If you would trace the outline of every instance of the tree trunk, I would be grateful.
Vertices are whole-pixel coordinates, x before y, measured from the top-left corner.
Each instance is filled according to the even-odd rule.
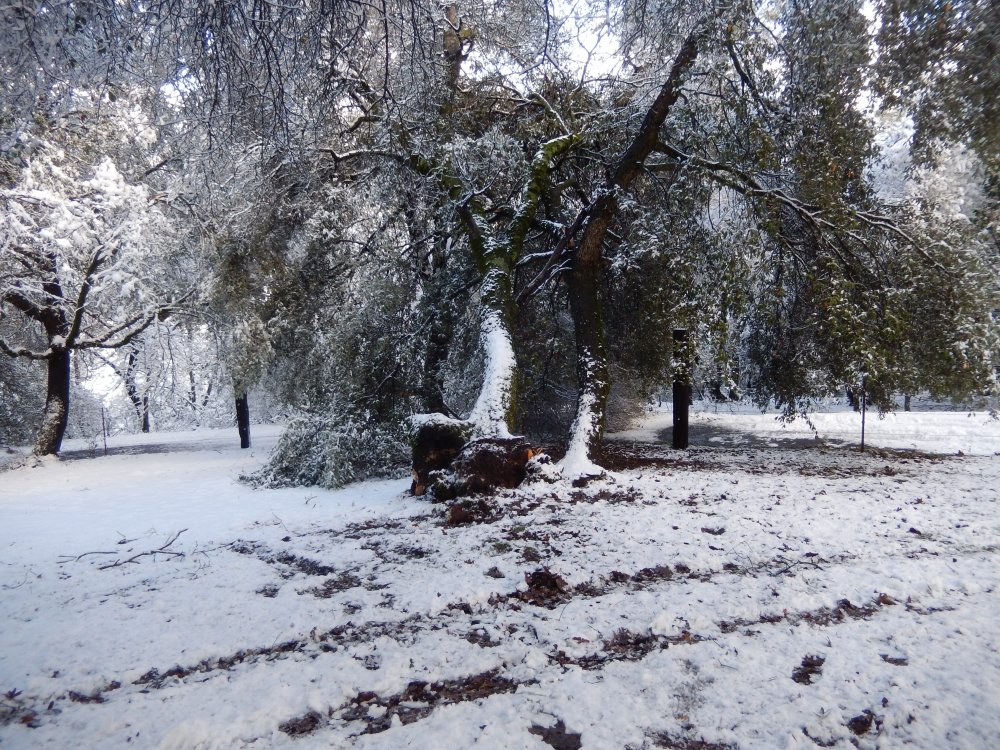
[[[444,386],[442,371],[447,359],[451,336],[450,332],[452,325],[451,305],[445,301],[441,316],[436,316],[430,325],[430,329],[425,345],[421,387],[421,398],[424,410],[431,413],[449,414],[450,411],[444,401]]]
[[[60,349],[47,359],[47,388],[45,409],[42,423],[33,452],[37,456],[55,455],[59,453],[68,423],[71,376],[71,356],[68,350]]]
[[[138,365],[137,349],[133,346],[128,350],[124,382],[127,395],[133,405],[141,425],[142,433],[150,433],[150,421],[148,405],[148,396],[140,395],[135,376]]]
[[[244,390],[236,399],[236,409],[237,425],[240,438],[240,445],[241,449],[247,449],[251,447],[249,406],[248,403],[248,393]]]
[[[603,243],[611,223],[619,207],[619,196],[629,189],[641,172],[645,161],[659,145],[659,130],[671,108],[680,96],[682,80],[696,59],[698,34],[693,31],[684,41],[674,60],[668,77],[650,106],[638,131],[614,167],[612,175],[596,199],[584,209],[587,215],[579,245],[574,255],[569,280],[570,307],[575,331],[578,381],[579,385],[577,411],[571,430],[567,453],[561,465],[565,473],[579,476],[603,473],[591,459],[599,447],[603,434],[610,382],[599,296]]]
[[[861,401],[858,389],[852,386],[846,389],[846,396],[848,405],[850,405],[855,412],[860,412],[861,408]]]
[[[521,191],[514,217],[507,227],[502,240],[493,234],[480,209],[468,203],[459,208],[476,262],[483,276],[480,288],[481,325],[480,337],[485,353],[485,369],[483,386],[469,419],[476,424],[475,437],[507,439],[512,437],[508,426],[514,422],[516,379],[516,360],[510,332],[515,308],[512,277],[543,196],[548,188],[550,171],[556,158],[570,149],[579,141],[579,136],[570,134],[546,141],[537,151],[532,161],[530,178]]]
[[[444,401],[444,386],[442,372],[447,360],[456,320],[457,310],[448,282],[447,269],[451,241],[435,234],[431,257],[431,266],[425,282],[421,302],[424,314],[428,320],[420,387],[420,398],[424,412],[451,415]],[[417,245],[423,227],[417,227],[413,216],[408,215],[407,223],[411,233],[411,242]]]
[[[514,400],[515,357],[510,330],[508,308],[512,304],[509,272],[502,268],[495,266],[488,269],[481,286],[480,339],[485,356],[483,383],[479,395],[468,420],[475,424],[475,437],[510,438],[509,424],[511,420]]]
[[[601,247],[613,209],[593,219],[586,227],[583,240],[574,258],[569,280],[569,303],[574,326],[577,360],[578,397],[577,408],[566,453],[561,465],[566,473],[577,476],[601,474],[602,470],[591,461],[602,440],[610,382],[598,285],[601,271]]]

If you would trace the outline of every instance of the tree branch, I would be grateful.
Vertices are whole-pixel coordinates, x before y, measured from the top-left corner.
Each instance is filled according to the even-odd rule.
[[[13,347],[7,344],[4,340],[0,339],[0,351],[12,357],[24,357],[33,360],[46,360],[51,358],[55,352],[50,348],[43,352],[39,352],[21,347]]]
[[[87,349],[96,348],[115,349],[125,346],[152,324],[156,320],[164,320],[173,313],[180,309],[179,305],[194,293],[189,291],[181,299],[158,307],[135,316],[121,324],[111,329],[98,338],[78,341],[73,342],[72,349]],[[125,331],[129,331],[120,338],[111,343],[109,341]]]
[[[183,533],[189,529],[184,528],[172,535],[161,547],[139,553],[127,559],[116,561],[99,567],[100,571],[136,562],[141,558],[145,556],[153,556],[160,554],[178,557],[184,557],[186,553],[170,550],[169,548],[179,537]]]
[[[818,233],[827,233],[837,236],[843,235],[863,244],[868,244],[858,233],[840,225],[826,216],[824,210],[818,206],[796,199],[783,189],[764,185],[757,177],[750,172],[728,163],[710,160],[683,152],[668,143],[657,143],[657,150],[675,159],[680,163],[703,169],[719,183],[747,196],[772,198],[789,208]],[[889,217],[872,212],[846,208],[849,215],[869,227],[894,235],[908,244],[925,260],[939,270],[949,274],[955,273],[929,255],[916,239],[901,228]]]
[[[105,258],[104,253],[105,245],[101,244],[95,250],[92,258],[85,271],[78,295],[70,329],[66,337],[66,344],[67,348],[71,347],[76,338],[79,334],[85,310],[86,302],[92,287],[94,275]]]
[[[0,299],[0,303],[4,302],[8,303],[27,316],[40,323],[44,323],[45,313],[42,308],[14,289],[6,290]]]

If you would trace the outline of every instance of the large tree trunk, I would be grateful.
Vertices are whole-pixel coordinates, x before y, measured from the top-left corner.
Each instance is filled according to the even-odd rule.
[[[484,371],[481,390],[467,421],[447,425],[439,420],[426,420],[418,427],[414,443],[415,495],[428,485],[431,472],[445,469],[421,469],[447,461],[454,470],[450,487],[455,493],[483,491],[488,487],[517,485],[522,480],[533,452],[525,440],[511,436],[510,427],[515,421],[516,361],[511,332],[515,307],[512,276],[548,183],[549,173],[555,159],[580,140],[575,134],[550,139],[540,147],[533,160],[530,179],[523,189],[511,222],[499,239],[474,203],[465,201],[459,210],[474,257],[482,275],[479,292],[480,342],[484,355]],[[469,430],[472,438],[456,457],[455,425]],[[450,178],[445,182],[450,192],[458,195],[457,182]],[[439,482],[434,494],[440,496],[444,491],[444,483]]]
[[[71,379],[71,356],[68,350],[60,349],[47,359],[47,388],[45,409],[42,423],[33,452],[38,456],[56,455],[60,450],[68,423]]]
[[[449,346],[452,338],[451,333],[454,323],[451,306],[447,301],[443,301],[441,313],[432,319],[425,346],[421,386],[420,390],[424,411],[431,413],[451,414],[444,400],[444,383],[442,372],[447,361]]]
[[[430,266],[423,274],[423,286],[421,294],[422,317],[427,321],[419,395],[424,413],[438,413],[452,416],[444,400],[443,371],[447,360],[457,316],[457,309],[448,280],[448,266],[451,241],[439,231],[430,238]],[[421,248],[429,231],[426,222],[419,221],[416,210],[407,210],[406,219],[411,243],[414,248]],[[443,211],[444,201],[440,200],[434,205],[437,213]]]
[[[512,276],[542,198],[548,188],[549,174],[556,158],[570,149],[580,140],[578,135],[570,134],[551,139],[543,144],[533,157],[529,180],[522,190],[513,219],[507,228],[503,240],[487,236],[487,226],[475,212],[466,205],[461,211],[473,251],[483,275],[480,289],[481,322],[480,333],[486,359],[483,385],[470,418],[476,425],[476,437],[507,439],[511,437],[508,426],[514,422],[516,362],[510,330],[515,307]]]
[[[668,77],[650,107],[639,130],[616,164],[611,177],[597,198],[583,210],[588,214],[579,245],[574,255],[569,284],[570,305],[575,331],[579,391],[576,415],[571,430],[567,453],[562,463],[564,473],[575,476],[598,474],[602,472],[592,461],[602,440],[610,382],[599,295],[603,243],[610,225],[619,207],[619,196],[629,189],[641,172],[645,161],[659,144],[659,129],[680,94],[682,81],[697,57],[697,32],[692,32],[684,41],[673,63]]]
[[[601,268],[601,246],[617,202],[608,197],[606,203],[614,203],[614,208],[606,208],[586,225],[582,242],[575,255],[569,279],[569,303],[574,326],[577,361],[577,376],[579,388],[576,414],[572,426],[566,455],[561,464],[564,472],[571,476],[594,475],[601,474],[603,470],[590,460],[599,447],[603,436],[610,381],[599,292]]]
[[[509,309],[512,304],[510,275],[507,270],[497,265],[489,268],[484,277],[481,287],[480,339],[485,358],[483,382],[476,402],[468,418],[475,425],[475,437],[511,438],[509,427],[513,414],[516,359],[510,334]]]

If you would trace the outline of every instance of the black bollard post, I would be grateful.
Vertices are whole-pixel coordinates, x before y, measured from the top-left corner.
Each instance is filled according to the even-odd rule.
[[[246,449],[251,447],[249,408],[247,392],[244,390],[236,399],[236,408],[237,424],[241,449]]]
[[[673,367],[674,371],[673,390],[673,414],[672,447],[676,449],[687,449],[689,444],[689,409],[691,398],[690,345],[687,329],[674,329],[673,334]]]

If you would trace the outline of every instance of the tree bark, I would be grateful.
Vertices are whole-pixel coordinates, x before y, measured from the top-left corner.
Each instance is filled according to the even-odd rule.
[[[628,190],[640,174],[646,159],[658,147],[660,127],[680,95],[682,80],[697,58],[698,31],[693,31],[686,38],[673,62],[669,75],[649,109],[639,130],[614,167],[612,175],[599,195],[584,210],[587,215],[580,242],[574,254],[569,279],[570,308],[574,324],[577,360],[578,402],[566,456],[562,463],[564,471],[573,474],[599,473],[600,469],[590,460],[599,448],[603,435],[610,382],[599,293],[604,241],[611,223],[619,207],[619,196]]]
[[[238,432],[240,437],[240,445],[241,449],[247,449],[251,447],[250,424],[250,418],[247,392],[244,390],[236,399],[236,412]]]
[[[68,423],[71,379],[71,356],[69,350],[60,349],[47,359],[47,387],[45,409],[42,423],[33,452],[37,456],[55,455],[59,453]]]
[[[421,300],[422,315],[426,320],[427,334],[424,342],[421,378],[418,392],[423,411],[427,413],[437,413],[452,416],[444,400],[443,368],[446,364],[455,326],[457,309],[448,281],[448,265],[451,248],[450,239],[438,230],[430,239],[430,265],[423,274]],[[412,247],[420,249],[428,228],[418,220],[416,209],[407,209],[406,221]],[[434,207],[439,214],[444,209],[444,201],[439,199]]]
[[[606,201],[615,205],[600,213],[587,224],[581,244],[575,255],[569,280],[569,299],[574,328],[577,360],[578,402],[566,455],[562,463],[564,470],[575,475],[600,474],[602,470],[590,461],[602,440],[610,381],[599,291],[602,255],[601,247],[612,216],[617,207],[617,201],[610,198]]]
[[[135,375],[138,364],[138,355],[136,349],[133,345],[129,350],[127,356],[124,381],[127,395],[133,405],[141,425],[141,433],[150,433],[150,419],[148,405],[148,396],[140,394]]]
[[[499,237],[492,233],[488,225],[470,205],[462,206],[461,213],[474,255],[483,277],[480,287],[480,335],[485,354],[485,374],[480,394],[469,418],[476,426],[475,437],[507,439],[512,437],[508,426],[513,423],[516,401],[516,360],[510,331],[516,303],[513,294],[513,271],[521,256],[526,238],[548,184],[550,171],[556,158],[574,146],[580,140],[578,135],[566,135],[549,140],[540,147],[533,158],[529,182],[523,188],[514,218]]]

